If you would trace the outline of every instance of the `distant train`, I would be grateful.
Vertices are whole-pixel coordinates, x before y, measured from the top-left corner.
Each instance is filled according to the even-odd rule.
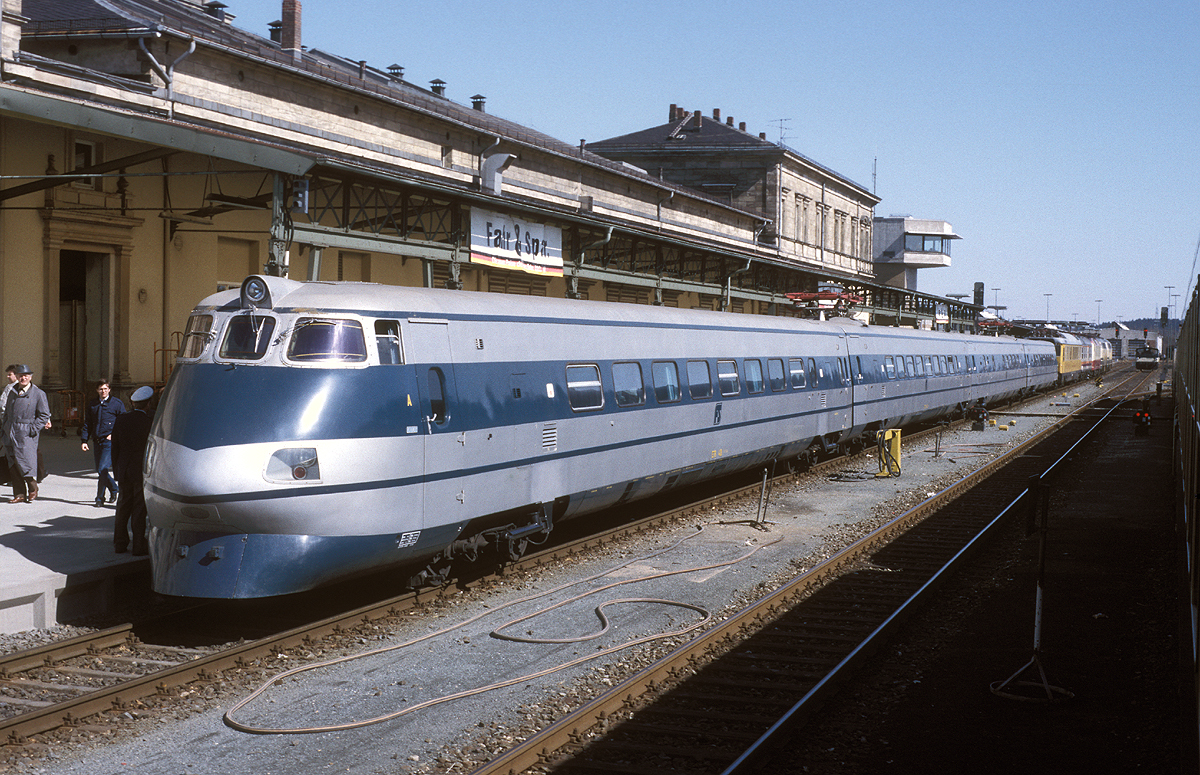
[[[1161,359],[1160,352],[1157,348],[1151,347],[1144,347],[1137,350],[1135,357],[1135,368],[1139,370],[1153,370],[1158,368]]]
[[[1056,342],[866,326],[850,319],[825,322],[635,305],[251,276],[238,289],[209,296],[192,311],[173,372],[159,405],[147,453],[146,486],[155,590],[163,594],[218,598],[260,597],[296,592],[366,572],[392,567],[413,585],[441,583],[455,562],[485,558],[513,559],[563,521],[713,477],[778,461],[804,460],[873,443],[878,430],[962,414],[980,398],[987,403],[1014,399],[1060,383],[1063,360]]]
[[[1071,333],[1050,327],[1033,332],[1029,338],[1052,342],[1055,348],[1060,385],[1066,385],[1079,380],[1092,378],[1107,371],[1112,366],[1113,350],[1111,343],[1100,337]]]

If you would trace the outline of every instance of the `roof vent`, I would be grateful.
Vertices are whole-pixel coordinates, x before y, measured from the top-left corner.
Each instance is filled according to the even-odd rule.
[[[443,97],[445,96],[446,82],[440,79],[435,79],[430,82],[432,91],[435,95]]]
[[[282,28],[283,24],[281,20],[276,20],[268,24],[269,30],[269,39],[275,43],[281,43],[282,37]]]
[[[392,80],[399,81],[403,81],[404,67],[394,63],[386,68]]]
[[[477,94],[471,97],[473,108],[478,111],[485,112],[485,106],[486,96],[479,94]]]
[[[229,6],[216,0],[209,0],[202,4],[206,14],[212,17],[218,21],[226,21],[226,16],[225,9]]]

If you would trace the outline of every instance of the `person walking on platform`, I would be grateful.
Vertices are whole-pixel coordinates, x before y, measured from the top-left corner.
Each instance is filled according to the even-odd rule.
[[[116,502],[119,491],[119,486],[112,473],[111,435],[115,419],[126,411],[123,403],[117,398],[111,395],[111,387],[108,379],[101,379],[96,384],[97,402],[87,406],[85,420],[81,433],[83,451],[92,450],[98,477],[97,491],[94,505],[98,507],[103,506],[107,490],[109,503]]]
[[[123,553],[132,546],[132,554],[136,556],[148,554],[146,531],[147,512],[143,489],[143,462],[152,420],[146,410],[154,391],[149,386],[141,386],[131,396],[133,410],[117,417],[112,428],[112,459],[119,487],[114,530],[114,548],[117,553]]]
[[[9,503],[32,502],[38,496],[38,448],[40,433],[50,421],[49,403],[45,393],[32,382],[32,370],[26,365],[16,365],[17,381],[6,402],[0,429],[3,440],[4,452],[10,463],[10,482],[13,487],[13,495]]]

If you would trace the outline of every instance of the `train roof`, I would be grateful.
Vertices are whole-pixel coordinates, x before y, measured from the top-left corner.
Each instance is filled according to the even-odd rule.
[[[254,275],[246,279],[241,288],[219,292],[202,299],[195,311],[234,311],[245,308],[270,309],[292,313],[302,312],[407,317],[451,318],[476,317],[509,318],[586,319],[605,322],[674,325],[706,325],[728,328],[762,329],[768,319],[773,328],[784,327],[806,331],[859,335],[884,335],[897,338],[925,339],[929,338],[970,339],[974,342],[1036,343],[1007,336],[986,336],[883,326],[873,326],[848,318],[820,321],[791,317],[766,317],[758,315],[736,315],[708,310],[686,309],[638,304],[399,286],[362,282],[332,281],[299,281],[283,278]],[[256,279],[265,290],[266,297],[253,306],[246,298],[247,289]]]

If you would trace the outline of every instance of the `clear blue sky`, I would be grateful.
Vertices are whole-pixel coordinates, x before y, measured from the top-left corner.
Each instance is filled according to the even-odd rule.
[[[918,289],[935,294],[970,293],[976,280],[986,284],[986,303],[1006,305],[1008,318],[1045,318],[1084,321],[1156,317],[1174,292],[1177,318],[1191,301],[1200,237],[1200,4],[1195,0],[1163,0],[1142,4],[1102,0],[982,2],[762,2],[749,4],[616,0],[583,3],[533,0],[446,0],[432,5],[394,0],[302,0],[303,44],[383,68],[395,62],[405,67],[405,79],[423,87],[436,77],[448,82],[447,97],[469,106],[472,94],[485,94],[489,112],[569,142],[601,140],[666,122],[670,103],[710,115],[714,107],[757,132],[784,143],[878,194],[877,215],[901,214],[948,221],[962,238],[953,245],[952,267],[920,271]],[[265,36],[268,23],[281,17],[281,0],[226,0],[235,25]]]

